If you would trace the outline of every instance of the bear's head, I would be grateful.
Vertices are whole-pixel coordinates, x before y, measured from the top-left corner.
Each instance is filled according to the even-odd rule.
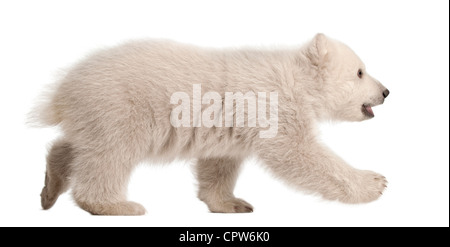
[[[323,119],[349,121],[361,121],[375,117],[372,108],[373,107],[382,104],[387,96],[389,95],[389,91],[377,80],[369,75],[364,64],[358,56],[346,45],[338,41],[329,38],[322,34],[317,34],[313,40],[306,47],[306,56],[310,61],[317,85],[315,87],[319,95],[312,96],[319,100],[316,114]]]

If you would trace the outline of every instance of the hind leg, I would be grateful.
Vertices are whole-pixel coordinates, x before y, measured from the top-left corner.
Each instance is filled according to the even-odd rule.
[[[47,156],[47,168],[45,178],[45,185],[42,190],[41,197],[41,205],[44,210],[50,209],[55,203],[61,194],[68,190],[69,186],[68,178],[70,175],[70,164],[73,160],[74,155],[72,145],[66,141],[61,139],[55,142],[49,152]]]
[[[89,152],[78,155],[74,163],[73,186],[73,196],[78,205],[83,209],[94,215],[141,215],[145,214],[145,208],[137,203],[127,201],[126,196],[126,192],[129,179],[135,163],[133,159],[125,157],[123,152],[108,150],[110,151],[97,151],[97,153]]]
[[[253,211],[253,207],[248,203],[241,199],[235,198],[233,192],[242,161],[241,159],[225,158],[217,158],[213,159],[200,159],[197,164],[197,177],[199,184],[198,198],[207,204],[211,212],[224,213],[248,213]]]

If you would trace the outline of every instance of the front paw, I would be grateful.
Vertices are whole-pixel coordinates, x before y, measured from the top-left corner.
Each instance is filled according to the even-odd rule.
[[[379,198],[383,193],[387,186],[387,181],[385,177],[377,173],[370,171],[359,171],[355,176],[355,181],[350,181],[345,187],[345,193],[346,195],[339,199],[346,203],[367,203],[375,200]]]
[[[237,198],[234,198],[229,200],[223,201],[218,201],[214,203],[209,203],[208,206],[211,212],[216,213],[249,213],[253,212],[253,206],[251,205],[247,202],[241,199]]]

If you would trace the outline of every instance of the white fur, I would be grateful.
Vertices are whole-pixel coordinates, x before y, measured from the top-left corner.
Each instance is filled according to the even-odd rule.
[[[197,174],[199,181],[199,198],[205,202],[213,212],[249,212],[253,210],[250,204],[234,197],[233,192],[240,165],[245,158],[254,154],[277,176],[298,189],[319,193],[325,198],[350,203],[370,202],[378,198],[386,186],[384,177],[373,172],[354,169],[317,141],[314,130],[318,121],[327,120],[361,121],[369,118],[362,110],[364,104],[374,106],[384,101],[383,93],[386,89],[377,81],[368,75],[363,64],[353,51],[343,44],[319,33],[311,42],[297,49],[281,50],[220,50],[206,49],[164,41],[136,41],[93,54],[78,64],[56,85],[53,93],[46,104],[36,110],[41,122],[48,125],[60,125],[64,134],[49,153],[46,184],[42,196],[44,209],[51,207],[61,193],[71,187],[76,201],[82,208],[94,214],[134,215],[145,213],[144,207],[126,200],[126,186],[131,172],[138,163],[144,160],[172,161],[176,158],[198,159]],[[170,97],[175,92],[192,92],[192,84],[202,84],[202,92],[217,91],[223,96],[224,92],[278,92],[279,104],[279,129],[276,137],[268,139],[259,138],[260,127],[226,128],[186,127],[174,128],[170,123],[170,114],[175,105],[170,104]],[[364,73],[361,79],[356,73],[360,68]]]

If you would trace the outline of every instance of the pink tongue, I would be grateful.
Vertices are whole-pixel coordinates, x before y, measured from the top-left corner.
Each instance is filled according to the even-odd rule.
[[[371,106],[365,106],[365,108],[367,111],[368,112],[372,115],[374,115],[374,113]]]

